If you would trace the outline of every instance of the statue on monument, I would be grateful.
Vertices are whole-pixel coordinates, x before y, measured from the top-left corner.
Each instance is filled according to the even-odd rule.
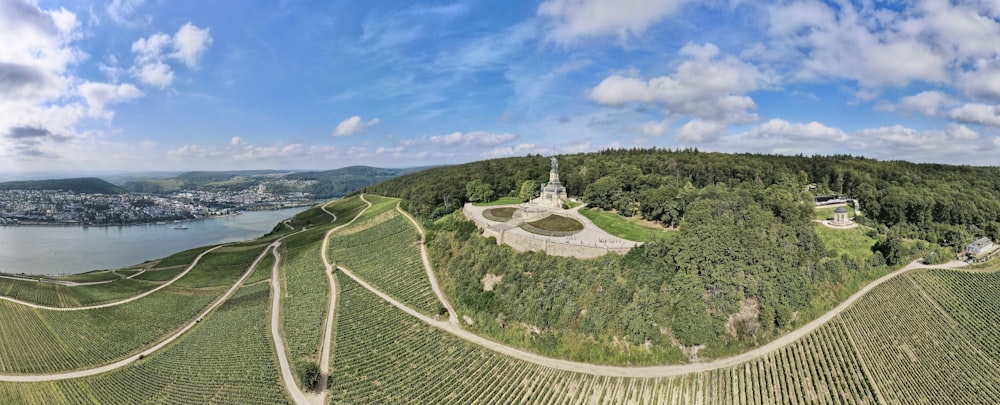
[[[557,158],[553,156],[554,157],[550,157],[551,161],[552,172],[553,171],[558,171],[558,163]]]

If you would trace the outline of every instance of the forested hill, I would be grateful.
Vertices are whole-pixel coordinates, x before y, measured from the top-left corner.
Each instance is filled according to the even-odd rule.
[[[255,187],[266,183],[271,191],[296,191],[307,192],[317,199],[337,198],[364,187],[407,173],[419,170],[419,168],[403,169],[391,169],[362,166],[352,166],[333,170],[300,172],[268,170],[248,171],[205,171],[187,172],[171,177],[141,178],[127,180],[123,185],[127,191],[145,193],[167,193],[182,190],[232,191]],[[298,184],[281,184],[282,180],[299,181],[305,182]]]
[[[421,169],[418,168],[404,169],[379,168],[364,166],[351,166],[338,169],[316,172],[307,172],[295,173],[284,176],[288,179],[305,180],[316,180],[310,191],[315,195],[324,198],[340,197],[354,191],[406,173],[410,173]]]
[[[88,177],[86,178],[56,179],[46,180],[16,181],[6,182],[0,183],[0,190],[59,190],[84,194],[119,194],[123,192],[123,189],[99,178]]]
[[[867,218],[894,230],[901,235],[947,244],[978,235],[1000,237],[1000,168],[920,164],[898,161],[883,161],[851,156],[792,156],[708,153],[692,150],[620,149],[593,153],[559,156],[561,179],[571,196],[579,196],[592,205],[629,215],[638,214],[666,225],[678,225],[687,205],[699,196],[696,190],[712,185],[766,189],[771,186],[789,186],[794,192],[815,183],[815,194],[846,194],[858,199]],[[495,196],[517,196],[526,181],[541,184],[547,180],[550,163],[548,157],[532,156],[489,160],[431,169],[399,177],[367,188],[370,192],[408,199],[414,212],[427,217],[438,217],[454,210],[466,202],[466,184],[477,178],[490,186]]]

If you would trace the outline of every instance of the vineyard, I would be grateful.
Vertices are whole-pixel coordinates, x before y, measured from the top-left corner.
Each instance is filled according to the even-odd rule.
[[[104,308],[65,312],[35,309],[0,300],[0,319],[4,320],[0,334],[0,373],[42,373],[80,369],[108,363],[136,352],[155,343],[193,318],[235,282],[239,275],[234,273],[236,264],[245,262],[243,270],[264,247],[233,252],[209,253],[186,275],[169,287],[135,301]]]
[[[251,404],[268,404],[287,403],[288,399],[281,386],[275,356],[264,320],[268,315],[269,289],[266,283],[241,289],[189,334],[163,351],[122,369],[92,377],[61,382],[25,384],[0,383],[0,404],[70,404],[87,403],[122,404],[161,403],[170,404],[214,403]]]
[[[40,282],[0,278],[0,295],[18,300],[45,306],[65,308],[85,306],[119,300],[140,294],[157,286],[161,283],[132,279],[118,279],[108,283],[89,285],[70,286],[48,282]]]
[[[26,279],[0,278],[0,296],[49,307],[66,308],[86,306],[121,300],[146,292],[177,276],[200,254],[212,246],[208,246],[189,250],[172,255],[160,260],[146,263],[142,268],[156,266],[146,271],[139,269],[131,269],[112,271],[100,271],[85,273],[78,275],[53,277],[37,276],[27,277],[33,280],[52,280],[57,282],[48,282],[30,281]],[[94,283],[103,282],[98,284],[68,285],[59,282]],[[125,278],[140,272],[131,279]]]
[[[967,344],[941,316],[934,316],[933,304],[917,295],[910,276],[902,276],[880,286],[843,315],[795,343],[751,362],[712,371],[649,379],[603,377],[559,371],[513,359],[479,348],[409,317],[343,276],[337,279],[342,287],[331,403],[413,402],[560,403],[693,403],[761,404],[780,403],[801,404],[824,403],[989,403],[1000,394],[996,360],[973,348],[937,347],[927,342],[945,343],[944,337]],[[919,278],[931,274],[947,280],[966,280],[997,292],[995,272],[992,283],[984,282],[983,275],[941,271],[918,272]],[[895,333],[885,330],[902,319],[911,321],[923,317],[923,323],[911,329],[901,328]],[[921,358],[905,355],[901,346],[910,343]],[[896,319],[883,317],[884,308],[890,308]],[[995,323],[987,338],[997,339]]]
[[[798,340],[750,360],[700,371],[681,365],[649,370],[646,377],[613,377],[595,367],[592,374],[553,368],[480,346],[431,325],[390,304],[345,275],[337,271],[338,294],[328,402],[340,404],[399,403],[533,403],[736,404],[993,403],[1000,395],[1000,350],[1000,273],[918,269],[896,276],[872,289],[844,312]],[[268,282],[275,259],[269,253],[254,269],[242,288],[179,340],[135,363],[95,376],[48,383],[0,383],[0,404],[153,403],[287,403],[291,398],[285,391],[269,329],[271,299],[280,299],[280,328],[295,376],[303,364],[318,361],[330,291],[320,251],[324,235],[334,226],[348,223],[368,205],[358,197],[330,203],[327,207],[337,218],[311,209],[303,221],[315,227],[290,236],[279,246],[281,297],[271,297]],[[106,308],[69,312],[39,310],[0,300],[0,374],[36,374],[83,369],[113,362],[154,344],[189,321],[236,282],[268,245],[259,241],[229,245],[205,255],[191,271],[166,288],[136,301]],[[421,263],[417,230],[395,207],[399,200],[365,196],[373,204],[355,222],[329,236],[330,258],[412,309],[434,317],[440,308]],[[80,276],[79,280],[117,277],[113,283],[64,288],[106,290],[94,296],[109,296],[130,283],[159,286],[206,249],[201,247],[152,263],[133,281],[113,272],[96,272]],[[13,280],[20,282],[16,294],[39,301],[68,302],[53,284]]]
[[[366,212],[359,220],[346,229],[331,236],[329,256],[332,262],[349,269],[370,282],[386,293],[427,314],[437,314],[441,304],[434,294],[421,260],[419,245],[419,235],[413,225],[404,215],[393,209],[371,216]],[[371,208],[380,207],[385,202]]]

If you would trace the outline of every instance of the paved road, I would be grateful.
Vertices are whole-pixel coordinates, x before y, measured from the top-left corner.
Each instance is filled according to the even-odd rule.
[[[733,366],[759,358],[793,343],[826,323],[841,313],[875,287],[905,272],[919,268],[952,268],[964,266],[963,262],[952,262],[938,266],[924,266],[918,260],[871,282],[832,310],[801,327],[780,337],[769,343],[739,355],[707,362],[689,364],[645,367],[625,367],[596,365],[551,358],[513,348],[460,328],[449,323],[435,320],[401,303],[370,285],[347,269],[340,267],[338,269],[367,289],[398,308],[426,323],[467,341],[502,354],[510,356],[542,366],[565,371],[589,374],[598,376],[651,378],[673,376],[714,370]]]
[[[243,275],[227,292],[176,333],[168,337],[159,343],[137,354],[114,363],[89,369],[63,373],[57,373],[33,375],[0,375],[0,381],[13,382],[40,382],[55,381],[92,376],[121,368],[139,359],[150,355],[165,347],[181,336],[200,322],[203,318],[211,313],[226,301],[243,283],[252,273],[254,269],[267,254],[268,249],[274,249],[279,240],[270,245],[260,254]],[[194,266],[197,260],[189,268]],[[207,252],[206,250],[199,258]]]
[[[226,245],[219,245],[199,254],[191,264],[182,272],[165,283],[141,294],[121,300],[95,305],[76,307],[55,307],[39,305],[3,296],[0,296],[1,299],[34,308],[39,309],[55,311],[77,311],[104,308],[125,304],[145,297],[169,286],[192,270],[197,264],[203,256]]]

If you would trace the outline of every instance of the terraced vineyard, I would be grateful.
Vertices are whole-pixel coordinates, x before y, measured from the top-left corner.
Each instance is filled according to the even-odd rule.
[[[332,235],[329,247],[329,257],[332,262],[350,269],[388,294],[426,314],[437,314],[441,305],[432,289],[420,258],[419,235],[411,222],[396,210],[390,209],[369,217],[367,211],[363,217],[342,232]],[[384,203],[374,207],[384,208]]]
[[[933,313],[927,300],[915,306],[907,302],[921,302],[922,298],[904,295],[914,290],[906,275],[877,288],[844,314],[844,320],[834,320],[797,342],[751,362],[710,371],[657,378],[612,378],[560,371],[509,358],[461,340],[414,319],[381,300],[345,276],[337,280],[342,287],[331,403],[361,403],[411,401],[418,403],[446,402],[525,403],[730,403],[734,404],[809,403],[987,403],[1000,395],[996,361],[975,353],[973,349],[955,351],[940,347],[915,347],[920,354],[938,354],[930,360],[907,358],[886,339],[923,340],[921,333],[957,338],[943,319],[932,319],[902,333],[888,333],[883,330],[897,320],[885,319],[878,309],[889,305],[897,316],[909,319]],[[890,305],[883,297],[909,297]],[[951,274],[955,272],[936,270],[928,273]]]
[[[924,292],[925,288],[911,275],[903,275],[887,282],[884,288],[877,288],[844,314],[845,324],[856,343],[856,347],[869,367],[886,400],[891,402],[906,401],[933,403],[989,403],[1000,397],[1000,357],[996,356],[995,344],[1000,338],[995,323],[983,329],[983,322],[990,318],[966,318],[961,321]],[[980,275],[977,280],[993,289],[988,294],[996,294],[1000,286],[994,277],[992,285]],[[966,301],[953,310],[957,314],[965,308],[975,310],[975,301]],[[985,346],[976,340],[992,341],[991,347]],[[977,283],[970,283],[963,287],[974,289]],[[970,333],[968,329],[978,329]]]
[[[288,238],[281,247],[282,261],[279,270],[283,284],[281,302],[281,326],[288,349],[289,357],[293,367],[300,367],[306,363],[316,363],[319,359],[324,322],[328,306],[330,291],[321,254],[322,240],[328,230],[348,222],[368,205],[355,197],[334,202],[325,207],[337,218],[324,213],[327,222],[320,223],[319,214],[309,211],[305,213],[309,223],[319,226]]]
[[[706,368],[704,363],[629,371],[641,377],[624,377],[599,366],[538,364],[505,349],[487,349],[446,331],[448,322],[424,321],[386,302],[341,272],[335,274],[339,288],[328,401],[332,403],[588,403],[697,404],[992,403],[1000,396],[1000,324],[996,303],[1000,294],[1000,272],[980,273],[945,270],[912,270],[880,284],[838,316],[798,340],[745,362]],[[294,375],[302,363],[318,360],[330,291],[320,253],[323,236],[334,226],[347,223],[367,205],[355,197],[328,205],[337,219],[309,211],[310,230],[287,237],[281,246],[282,297],[270,297],[268,282],[273,259],[269,254],[235,295],[176,342],[136,363],[99,375],[48,383],[0,383],[0,404],[127,403],[287,403],[291,398],[285,391],[268,326],[271,298],[281,298],[280,321]],[[239,244],[208,253],[191,272],[169,287],[137,301],[109,308],[71,312],[44,311],[0,300],[0,374],[28,374],[80,369],[108,363],[150,345],[191,319],[237,280],[266,246],[265,242]],[[354,223],[330,235],[330,256],[380,291],[427,315],[436,315],[439,303],[431,290],[420,260],[417,231],[395,208],[396,200],[372,197],[373,206]],[[145,274],[175,271],[178,264],[163,260]],[[192,260],[199,250],[180,254]]]
[[[156,287],[180,274],[198,255],[212,246],[183,251],[155,262],[149,263],[143,267],[158,266],[129,279],[125,278],[141,271],[140,269],[92,272],[77,275],[53,277],[28,277],[32,280],[42,280],[45,282],[31,281],[27,279],[0,278],[0,295],[18,300],[49,307],[70,308],[100,304],[123,299],[140,294]],[[110,281],[105,283],[85,285],[65,285],[58,282],[92,283]]]
[[[299,362],[317,362],[321,343],[323,324],[327,310],[330,291],[320,253],[322,229],[317,229],[314,233],[318,233],[320,237],[310,241],[308,232],[287,239],[280,249],[282,260],[279,273],[283,282],[281,304],[282,331],[285,336],[292,364]]]
[[[0,373],[43,373],[78,369],[109,363],[151,345],[193,318],[237,280],[238,276],[226,267],[222,270],[212,266],[232,262],[238,257],[240,262],[246,256],[259,254],[262,248],[235,252],[209,253],[189,273],[167,288],[135,301],[105,308],[66,312],[35,309],[0,300],[0,319],[4,320],[0,333]],[[205,286],[220,285],[217,289]]]
[[[153,403],[180,404],[204,403],[267,404],[289,403],[281,385],[275,357],[266,325],[262,320],[267,318],[269,301],[268,284],[259,284],[241,289],[189,334],[163,351],[122,369],[97,376],[60,382],[24,384],[0,383],[0,404],[77,404],[81,403],[130,404]]]
[[[41,282],[0,278],[0,295],[19,300],[44,306],[65,308],[85,306],[119,300],[145,292],[162,284],[158,282],[119,278],[109,283],[89,285],[70,286],[48,282]]]

